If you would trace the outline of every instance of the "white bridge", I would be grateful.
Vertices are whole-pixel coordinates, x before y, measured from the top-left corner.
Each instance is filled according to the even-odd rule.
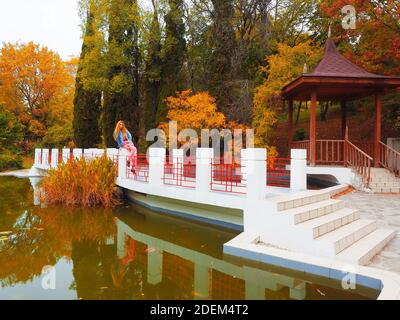
[[[361,219],[358,210],[346,208],[341,200],[331,198],[347,189],[348,185],[340,185],[320,190],[307,190],[307,171],[306,150],[296,149],[291,150],[291,159],[283,168],[282,178],[291,181],[284,187],[269,186],[268,179],[278,178],[267,173],[271,168],[265,149],[242,149],[240,164],[224,164],[213,158],[213,149],[203,148],[196,149],[196,157],[188,161],[183,155],[183,150],[174,150],[172,157],[167,158],[165,149],[151,148],[147,157],[139,156],[132,161],[123,150],[111,149],[104,150],[100,149],[63,149],[59,155],[59,150],[37,149],[35,153],[35,162],[31,172],[32,177],[45,174],[49,169],[57,167],[59,162],[68,162],[72,158],[82,158],[91,159],[105,154],[118,165],[118,176],[116,184],[124,190],[126,196],[132,200],[154,210],[186,218],[242,231],[240,235],[224,245],[225,253],[295,269],[313,268],[305,262],[301,266],[293,264],[297,254],[321,259],[354,265],[366,265],[395,235],[395,231],[379,228],[376,221]],[[330,277],[330,269],[316,268],[313,273]]]

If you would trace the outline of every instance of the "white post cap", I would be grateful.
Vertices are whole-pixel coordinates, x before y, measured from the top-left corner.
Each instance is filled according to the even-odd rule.
[[[242,160],[248,160],[263,161],[267,159],[267,152],[265,148],[250,148],[246,149],[242,149],[241,152],[241,156]]]
[[[307,158],[307,150],[305,149],[291,149],[291,159],[302,160],[306,160]]]

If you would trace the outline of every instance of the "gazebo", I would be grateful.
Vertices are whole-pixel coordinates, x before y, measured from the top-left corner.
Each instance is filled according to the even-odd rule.
[[[381,166],[388,167],[385,163],[391,159],[386,159],[388,154],[396,152],[381,141],[382,97],[389,91],[400,87],[400,77],[391,77],[370,73],[349,61],[338,52],[333,40],[329,37],[325,45],[324,57],[312,73],[305,73],[284,87],[281,93],[283,99],[289,102],[289,126],[288,124],[289,144],[295,148],[306,148],[308,152],[308,159],[311,166],[319,164],[337,164],[359,166],[373,165],[377,167]],[[369,96],[375,96],[375,128],[372,154],[368,154],[350,142],[347,136],[347,111],[346,105],[348,101],[360,99]],[[342,118],[341,124],[342,140],[317,140],[316,132],[317,114],[317,101],[333,101],[340,102]],[[309,141],[292,142],[293,130],[293,101],[311,101],[310,108],[310,120]]]

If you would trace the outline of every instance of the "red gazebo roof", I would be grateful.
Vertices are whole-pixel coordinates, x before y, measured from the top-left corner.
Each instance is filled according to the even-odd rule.
[[[332,39],[329,37],[326,43],[324,56],[312,73],[302,75],[287,85],[282,90],[282,96],[288,100],[301,100],[306,101],[311,99],[311,92],[316,91],[318,100],[322,101],[351,100],[362,98],[373,94],[400,87],[400,77],[394,77],[379,75],[368,72],[362,68],[352,63],[338,52]]]

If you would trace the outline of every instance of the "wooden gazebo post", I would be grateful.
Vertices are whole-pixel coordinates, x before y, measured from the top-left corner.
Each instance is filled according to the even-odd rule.
[[[291,148],[293,136],[293,99],[289,100],[289,106],[288,123],[288,145],[289,153]]]
[[[341,103],[341,134],[342,140],[345,140],[346,136],[347,120],[347,107],[346,100],[342,100]]]
[[[310,117],[310,165],[315,167],[316,163],[316,134],[317,114],[317,95],[315,91],[313,91],[311,95]]]
[[[382,107],[382,99],[381,94],[376,94],[375,97],[375,121],[374,142],[374,167],[378,168],[380,165],[380,151],[381,133],[381,129]]]

